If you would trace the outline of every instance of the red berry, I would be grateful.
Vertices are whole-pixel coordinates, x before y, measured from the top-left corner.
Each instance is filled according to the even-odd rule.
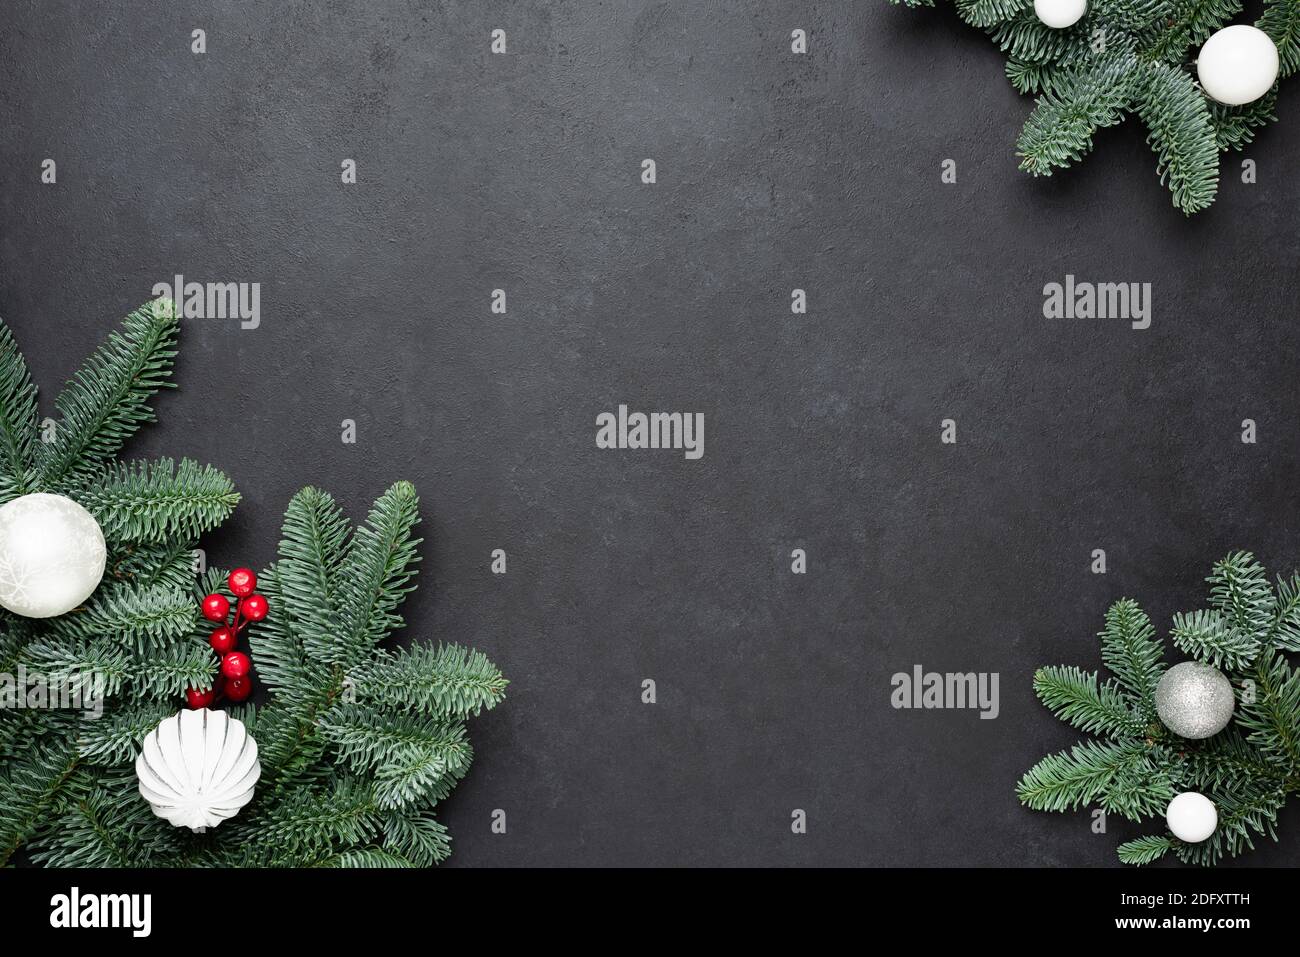
[[[236,597],[242,598],[252,594],[256,586],[256,577],[250,569],[244,568],[239,568],[232,571],[228,577],[228,584],[231,591]]]
[[[234,630],[226,625],[212,631],[209,640],[210,646],[219,654],[223,655],[233,650],[236,646],[237,636]]]
[[[215,698],[215,693],[212,689],[206,690],[200,690],[191,688],[186,690],[186,696],[188,707],[195,710],[208,707],[212,704]]]
[[[225,622],[229,612],[230,605],[228,600],[220,594],[212,593],[204,598],[202,604],[202,614],[206,619],[216,622]]]
[[[225,693],[232,701],[241,702],[248,698],[252,691],[253,684],[251,678],[246,676],[230,679],[226,684],[225,689]]]
[[[235,679],[247,676],[252,664],[247,654],[236,651],[232,651],[223,656],[221,664],[221,672],[227,679]],[[227,695],[231,691],[228,683],[226,689]]]
[[[241,600],[240,607],[240,614],[249,621],[261,621],[266,617],[269,611],[268,601],[261,594],[253,594]]]

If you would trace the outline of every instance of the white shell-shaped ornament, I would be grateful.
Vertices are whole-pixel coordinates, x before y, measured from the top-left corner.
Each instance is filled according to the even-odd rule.
[[[135,763],[141,796],[151,804],[154,813],[174,825],[201,832],[237,814],[251,799],[261,772],[257,745],[242,723],[222,711],[205,709],[185,710],[163,721],[147,735]]]

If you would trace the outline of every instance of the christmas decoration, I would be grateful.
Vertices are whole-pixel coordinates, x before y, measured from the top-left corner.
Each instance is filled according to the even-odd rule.
[[[253,594],[240,601],[240,614],[250,621],[260,621],[266,617],[269,607],[264,596]]]
[[[128,655],[115,634],[93,649],[120,670],[120,683],[111,688],[102,718],[91,723],[51,712],[54,723],[35,744],[24,737],[24,763],[0,766],[0,863],[20,846],[32,862],[56,866],[171,867],[278,866],[431,866],[450,853],[449,837],[434,811],[469,769],[472,753],[466,734],[467,719],[502,700],[507,681],[484,655],[453,645],[384,648],[390,633],[402,624],[399,607],[416,586],[418,499],[410,483],[398,482],[377,499],[364,523],[354,529],[330,495],[313,488],[302,489],[289,503],[281,533],[281,554],[234,608],[250,600],[262,623],[243,630],[265,699],[260,705],[241,704],[253,691],[249,677],[212,676],[218,662],[209,642],[214,625],[200,616],[201,603],[211,593],[232,599],[244,580],[211,568],[197,581],[183,606],[188,625],[183,635]],[[209,710],[221,695],[224,714],[243,723],[257,743],[261,775],[251,800],[211,836],[199,837],[156,816],[141,794],[134,766],[140,741],[153,732],[161,719],[175,717],[177,695],[187,687],[186,702]],[[0,735],[26,732],[0,712]],[[67,659],[83,654],[83,644],[59,651]]]
[[[1273,87],[1279,73],[1279,60],[1277,47],[1266,33],[1255,27],[1239,24],[1226,27],[1212,35],[1204,44],[1197,59],[1197,72],[1203,89],[1218,102],[1231,106],[1239,106],[1259,100]]]
[[[223,687],[224,693],[231,701],[242,702],[250,696],[253,688],[252,679],[246,676],[240,676],[225,681]]]
[[[135,763],[140,795],[151,805],[153,813],[177,827],[186,827],[200,833],[232,817],[251,800],[261,771],[256,741],[247,733],[243,723],[223,712],[204,709],[182,711],[164,720],[145,738]]]
[[[1185,862],[1209,865],[1252,849],[1255,836],[1274,837],[1277,814],[1289,795],[1300,792],[1300,676],[1284,655],[1300,650],[1300,573],[1271,585],[1264,569],[1247,552],[1236,552],[1216,564],[1209,578],[1209,608],[1173,616],[1172,644],[1232,684],[1248,688],[1228,725],[1214,735],[1189,741],[1160,722],[1158,700],[1163,677],[1190,663],[1164,671],[1162,647],[1150,622],[1135,602],[1125,599],[1111,606],[1101,635],[1101,658],[1113,676],[1106,679],[1070,666],[1039,668],[1034,677],[1035,692],[1052,712],[1081,731],[1101,736],[1040,760],[1020,781],[1016,791],[1023,804],[1035,810],[1067,811],[1092,804],[1136,822],[1167,813],[1172,834],[1142,837],[1119,846],[1121,861],[1143,865],[1172,852]],[[1212,721],[1197,719],[1196,729],[1204,730],[1223,717],[1223,686],[1196,670],[1195,687],[1210,688]],[[1215,817],[1206,830],[1204,807],[1193,796],[1209,803]],[[1171,696],[1182,698],[1182,679],[1169,687]],[[1188,698],[1171,720],[1181,725]],[[1233,714],[1229,687],[1225,711]]]
[[[1166,811],[1166,821],[1169,829],[1178,840],[1193,844],[1203,842],[1213,834],[1217,825],[1217,811],[1213,803],[1203,795],[1196,792],[1184,792],[1174,797],[1170,802]]]
[[[118,462],[118,454],[140,426],[153,420],[150,399],[168,383],[180,326],[170,301],[160,299],[130,313],[59,393],[48,421],[38,410],[36,389],[10,330],[0,323],[0,500],[6,507],[40,492],[70,500],[89,513],[102,536],[104,559],[97,589],[83,582],[84,593],[63,613],[40,619],[0,612],[0,674],[94,675],[103,677],[103,720],[87,722],[78,709],[0,710],[0,864],[24,848],[27,861],[43,862],[50,853],[71,864],[122,864],[121,848],[136,847],[135,828],[142,823],[171,831],[138,797],[132,764],[137,743],[165,716],[175,713],[181,693],[210,686],[218,663],[206,643],[193,590],[197,539],[228,516],[240,498],[224,473],[190,461]],[[122,816],[113,819],[114,837],[95,837],[110,791]],[[173,838],[141,838],[136,853],[156,852]],[[41,523],[42,549],[63,539]]]
[[[238,598],[246,598],[252,594],[256,586],[256,577],[250,569],[244,568],[237,568],[229,574],[227,584],[232,594]]]
[[[210,707],[215,702],[215,693],[214,689],[201,690],[197,689],[188,689],[186,692],[187,703],[190,708],[197,709]]]
[[[209,644],[219,655],[223,655],[233,650],[236,644],[237,636],[234,630],[226,625],[212,631],[209,637]]]
[[[234,620],[226,623],[233,603],[223,595],[214,591],[204,596],[201,603],[202,615],[210,621],[223,622],[208,636],[208,644],[220,657],[220,672],[213,688],[213,700],[220,701],[224,696],[235,702],[244,701],[252,693],[251,662],[247,655],[236,650],[239,634],[252,622],[264,620],[269,612],[269,604],[263,596],[254,592],[257,580],[253,572],[245,568],[234,569],[227,577],[225,585],[236,598]],[[187,701],[197,690],[187,689]]]
[[[1034,13],[1043,24],[1054,29],[1062,29],[1073,25],[1083,16],[1087,8],[1086,0],[1034,0],[1033,5]]]
[[[1197,662],[1184,662],[1170,668],[1161,678],[1155,692],[1156,708],[1161,721],[1174,733],[1188,739],[1203,739],[1216,734],[1229,724],[1234,710],[1234,693],[1230,682],[1217,668]]]
[[[223,595],[213,593],[204,597],[202,604],[202,615],[210,621],[219,622],[225,622],[229,614],[230,602]]]
[[[1236,2],[1202,0],[1093,0],[1085,5],[1079,0],[956,0],[957,14],[969,24],[987,32],[1007,57],[1006,75],[1017,91],[1039,97],[1015,145],[1021,168],[1033,175],[1050,175],[1081,160],[1091,149],[1094,132],[1136,115],[1146,127],[1161,183],[1168,186],[1174,206],[1188,214],[1207,208],[1216,198],[1220,152],[1245,148],[1260,127],[1274,119],[1275,78],[1291,76],[1300,66],[1300,0],[1264,0],[1264,13],[1254,27],[1232,26],[1226,43],[1210,37],[1242,8]],[[1198,86],[1190,65],[1197,48],[1207,40],[1199,69],[1204,91]],[[1273,48],[1271,58],[1257,39],[1243,41],[1242,29],[1265,35]],[[910,6],[934,6],[934,0],[890,0]]]
[[[105,538],[95,518],[78,503],[63,495],[35,492],[10,500],[0,507],[0,605],[11,612],[31,618],[49,618],[68,613],[92,595],[103,577],[106,555]]]
[[[252,664],[246,654],[236,651],[227,654],[222,658],[221,665],[222,675],[229,679],[246,678]]]

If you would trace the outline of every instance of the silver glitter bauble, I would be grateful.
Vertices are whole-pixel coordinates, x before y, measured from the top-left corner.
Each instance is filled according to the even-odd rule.
[[[1155,703],[1161,721],[1171,730],[1184,738],[1199,739],[1207,738],[1221,731],[1230,722],[1234,709],[1235,699],[1231,683],[1217,668],[1198,662],[1190,661],[1175,665],[1162,675],[1155,692]]]

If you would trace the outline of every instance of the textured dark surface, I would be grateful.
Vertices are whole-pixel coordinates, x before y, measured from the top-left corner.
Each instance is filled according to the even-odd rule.
[[[1082,167],[1044,181],[1017,173],[1011,143],[1031,104],[1008,88],[997,49],[946,11],[904,11],[873,2],[356,3],[7,4],[0,39],[0,303],[50,404],[58,385],[119,317],[169,277],[262,283],[261,328],[218,320],[187,321],[176,390],[132,453],[190,455],[228,470],[245,496],[234,520],[208,543],[214,562],[263,565],[273,554],[282,507],[300,484],[329,487],[357,518],[391,480],[409,477],[424,495],[424,586],[407,605],[408,636],[463,641],[489,653],[513,681],[507,702],[471,725],[477,764],[443,811],[456,841],[452,864],[1111,864],[1127,825],[1094,836],[1087,816],[1023,811],[1012,790],[1025,767],[1078,737],[1035,703],[1029,678],[1041,663],[1098,664],[1095,634],[1112,599],[1137,596],[1163,631],[1172,612],[1200,606],[1208,564],[1231,547],[1250,547],[1276,572],[1300,565],[1296,364],[1297,120],[1294,83],[1255,146],[1260,184],[1243,185],[1230,156],[1216,206],[1191,220],[1172,210],[1138,126],[1107,131]],[[595,415],[618,406],[706,413],[706,455],[595,449]],[[889,676],[914,666],[1001,673],[1001,715],[891,709]],[[1064,278],[1153,283],[1153,327],[1136,332],[1121,320],[1045,321],[1041,287]],[[1258,864],[1294,861],[1300,815],[1286,813],[1282,841],[1245,860]],[[960,443],[940,445],[940,419],[957,419]],[[509,54],[488,54],[491,29],[507,30]],[[808,55],[789,53],[793,28],[810,31]],[[489,552],[507,549],[509,574],[489,574]],[[808,575],[789,573],[793,547],[808,549]],[[359,161],[358,185],[340,184],[342,158]],[[488,311],[491,289],[507,289],[508,315]],[[809,314],[790,315],[794,287],[808,290]],[[1258,445],[1239,442],[1242,418],[1259,422]],[[1109,574],[1089,573],[1092,548],[1107,550]],[[43,158],[58,160],[57,185],[38,182]],[[940,185],[942,159],[958,161],[958,184]],[[791,834],[791,809],[808,810],[808,834]],[[658,682],[658,705],[639,703],[643,678]],[[508,834],[490,833],[491,809],[507,810]],[[190,53],[191,29],[207,30],[208,53]],[[357,445],[340,443],[342,419],[358,421]],[[657,160],[658,184],[639,182],[645,157]]]

